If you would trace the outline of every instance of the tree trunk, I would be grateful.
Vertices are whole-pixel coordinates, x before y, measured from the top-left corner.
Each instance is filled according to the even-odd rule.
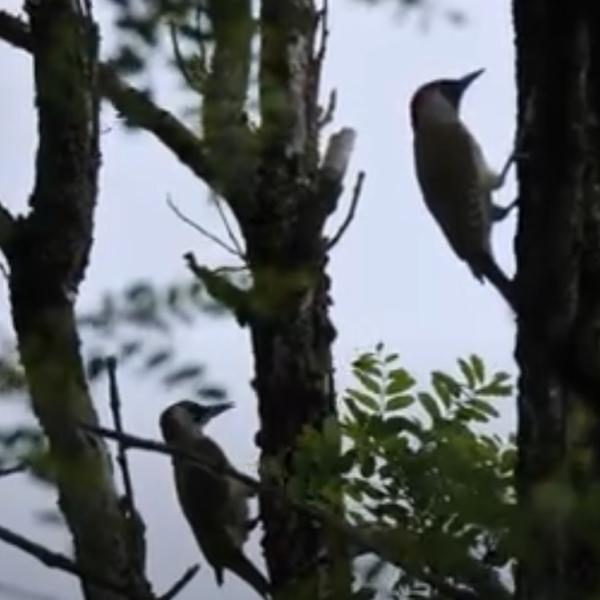
[[[523,156],[518,169],[520,215],[516,243],[517,265],[516,286],[519,329],[515,354],[520,368],[517,487],[526,535],[518,541],[520,558],[517,579],[517,597],[524,600],[581,600],[597,598],[600,593],[600,548],[596,539],[600,528],[600,403],[600,151],[598,128],[600,113],[600,48],[598,38],[598,10],[592,2],[554,3],[543,0],[513,0],[516,35],[518,99],[524,137]]]
[[[86,435],[77,427],[80,422],[96,424],[97,420],[84,374],[74,314],[74,298],[84,273],[92,240],[93,216],[96,199],[99,158],[98,142],[97,33],[92,17],[75,2],[67,0],[46,0],[27,4],[31,28],[31,48],[33,54],[39,138],[35,186],[30,199],[30,215],[12,222],[3,244],[10,266],[10,290],[14,326],[34,410],[47,437],[52,467],[59,495],[59,505],[73,538],[75,556],[79,567],[91,577],[81,582],[86,600],[111,600],[148,597],[149,589],[130,546],[130,528],[120,508],[107,450],[102,442]],[[111,582],[127,591],[121,594],[90,582],[94,577]]]
[[[313,0],[263,0],[261,11],[260,105],[262,122],[257,183],[251,211],[241,220],[254,282],[253,295],[255,308],[249,321],[255,362],[254,386],[258,396],[261,427],[257,440],[262,451],[262,476],[268,480],[270,459],[279,458],[290,469],[289,459],[302,430],[307,424],[320,428],[325,418],[336,414],[331,347],[336,333],[329,316],[329,279],[326,273],[327,251],[323,230],[326,218],[334,210],[346,165],[338,173],[320,169],[318,149],[319,118],[318,97],[322,56],[314,49],[319,20]],[[274,587],[285,585],[283,597],[346,598],[350,597],[350,575],[348,557],[334,537],[327,536],[322,526],[284,507],[271,496],[261,497],[261,513],[265,526],[264,549]]]

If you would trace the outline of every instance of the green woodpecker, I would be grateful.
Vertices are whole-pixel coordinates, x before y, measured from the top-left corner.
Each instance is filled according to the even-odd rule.
[[[502,219],[514,205],[504,208],[495,206],[492,202],[492,192],[502,186],[509,167],[513,160],[513,154],[499,175],[488,166],[478,143],[461,120],[459,114],[460,101],[466,89],[484,70],[478,70],[459,79],[443,79],[430,82],[420,87],[412,97],[411,106],[411,120],[414,133],[414,150],[416,173],[425,203],[457,256],[466,262],[478,280],[489,279],[512,304],[511,283],[495,261],[491,246],[491,230],[493,221]]]
[[[254,492],[241,481],[225,474],[232,467],[223,451],[216,442],[204,434],[204,427],[212,418],[229,408],[231,404],[205,406],[184,400],[169,407],[161,415],[160,424],[164,440],[171,447],[196,456],[211,468],[205,469],[177,455],[172,458],[176,490],[181,508],[190,526],[201,551],[214,570],[217,583],[222,586],[225,569],[232,571],[252,587],[263,597],[268,597],[269,585],[265,578],[243,553],[243,546],[252,527],[248,512],[248,498]]]

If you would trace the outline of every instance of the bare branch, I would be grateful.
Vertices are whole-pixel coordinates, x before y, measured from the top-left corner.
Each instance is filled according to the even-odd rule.
[[[180,48],[177,33],[176,23],[170,21],[169,25],[169,29],[173,54],[175,58],[176,65],[190,89],[200,93],[202,91],[199,86],[197,81],[194,81],[194,77],[190,73]]]
[[[233,312],[240,325],[244,325],[252,317],[252,310],[250,294],[245,290],[237,286],[226,278],[220,276],[219,272],[224,270],[212,270],[198,264],[194,256],[190,251],[183,255],[187,265],[190,270],[204,285],[209,294],[216,300]]]
[[[158,600],[171,600],[174,598],[183,590],[199,571],[200,567],[196,564],[188,568],[176,582],[172,585],[170,589],[158,598]]]
[[[183,213],[181,211],[174,203],[169,195],[167,198],[167,204],[172,211],[184,222],[197,231],[230,253],[240,258],[244,258],[243,254],[240,254],[237,249],[230,246],[224,242],[217,236],[213,234],[192,220]]]
[[[116,373],[116,359],[112,356],[107,358],[106,363],[109,381],[109,388],[110,406],[116,431],[122,434],[123,430],[120,406],[121,402]],[[117,443],[117,461],[121,470],[125,497],[125,506],[127,517],[133,517],[136,513],[133,488],[129,466],[126,454],[126,447],[121,443]],[[133,540],[132,546],[135,546],[136,540]]]
[[[212,192],[212,200],[216,207],[224,226],[230,240],[237,251],[240,257],[245,257],[245,253],[240,243],[234,233],[230,225],[225,212],[221,203],[221,200],[218,195]]]
[[[332,89],[329,95],[327,106],[322,112],[318,122],[318,126],[321,130],[323,128],[333,121],[334,116],[337,104],[337,89]]]
[[[99,71],[101,91],[104,96],[110,100],[114,107],[132,123],[152,133],[185,165],[209,185],[216,185],[212,172],[208,165],[208,160],[202,140],[182,123],[172,114],[153,103],[148,96],[121,80],[113,69],[109,66],[102,64]]]
[[[361,194],[362,189],[365,178],[366,177],[364,171],[359,171],[353,191],[349,212],[338,230],[327,244],[327,250],[331,250],[341,239],[352,222],[355,216]]]
[[[49,568],[56,569],[69,573],[76,576],[84,583],[90,583],[110,590],[119,594],[127,595],[128,589],[125,587],[96,574],[91,573],[80,568],[74,561],[62,554],[55,552],[0,525],[0,539],[6,543],[21,550],[40,561]]]
[[[321,67],[326,54],[328,38],[330,33],[328,20],[329,14],[329,5],[328,0],[323,0],[322,7],[319,14],[319,21],[321,34],[317,52],[316,59]]]

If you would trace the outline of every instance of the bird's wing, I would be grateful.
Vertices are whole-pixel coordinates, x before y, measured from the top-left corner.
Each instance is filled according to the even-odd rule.
[[[188,452],[195,455],[207,465],[206,469],[189,460],[178,458],[174,460],[175,479],[182,506],[188,519],[195,521],[196,525],[200,525],[202,521],[206,521],[209,527],[212,515],[221,514],[229,496],[229,490],[226,477],[220,474],[229,464],[223,451],[214,441],[207,437],[202,437],[194,440],[191,447],[183,448]]]
[[[426,204],[457,254],[467,260],[482,252],[489,252],[489,235],[491,223],[491,198],[486,181],[488,176],[486,171],[479,171],[483,160],[481,149],[462,123],[456,121],[428,130],[423,130],[415,138],[416,171]],[[479,196],[483,192],[483,198],[472,198],[474,194]]]

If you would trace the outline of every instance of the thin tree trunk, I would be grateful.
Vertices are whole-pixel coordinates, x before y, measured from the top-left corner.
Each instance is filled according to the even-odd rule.
[[[74,313],[74,298],[86,268],[91,244],[99,162],[98,137],[98,98],[96,81],[97,32],[91,16],[78,3],[67,0],[44,0],[28,3],[34,68],[39,139],[35,186],[30,199],[31,213],[25,218],[15,220],[2,245],[10,264],[10,287],[13,321],[34,410],[47,437],[60,508],[72,535],[76,560],[81,570],[131,590],[122,595],[82,580],[83,591],[87,600],[109,600],[148,597],[149,588],[139,568],[139,557],[133,555],[128,524],[120,508],[108,454],[103,443],[84,434],[78,427],[79,422],[96,424],[97,420],[84,374]]]
[[[252,38],[250,1],[236,0],[225,7],[216,0],[207,3],[214,41],[210,74],[204,86],[203,127],[206,152],[213,188],[222,194],[236,215],[246,243],[246,259],[252,274],[253,286],[238,316],[250,329],[255,365],[254,387],[258,398],[261,429],[256,439],[262,451],[260,476],[268,481],[273,458],[287,469],[299,434],[306,425],[321,426],[325,418],[336,415],[331,348],[335,333],[329,317],[329,280],[325,271],[328,253],[322,231],[327,217],[335,209],[349,155],[337,156],[336,168],[325,169],[319,164],[318,141],[318,95],[322,57],[315,49],[315,36],[320,23],[313,0],[262,0],[260,16],[259,108],[260,130],[252,130],[244,113],[249,78]],[[263,544],[271,581],[280,597],[348,598],[350,594],[349,562],[342,544],[320,526],[266,495],[261,498],[261,516],[265,529]]]
[[[251,213],[242,222],[254,279],[254,293],[258,307],[250,321],[255,367],[254,386],[258,396],[261,427],[258,440],[262,453],[263,476],[268,478],[270,459],[279,458],[290,468],[288,460],[302,430],[307,424],[320,428],[326,418],[336,414],[331,347],[336,333],[329,316],[330,282],[326,273],[327,253],[323,230],[326,218],[334,208],[341,188],[334,185],[329,187],[318,163],[318,99],[321,59],[314,48],[319,17],[312,0],[263,0],[261,10],[260,104],[262,125],[259,152],[259,176]],[[328,536],[322,526],[281,506],[271,495],[261,498],[261,512],[265,526],[265,554],[274,586],[289,586],[286,593],[309,598],[348,598],[350,594],[349,558],[335,536]],[[341,179],[346,164],[335,176]]]

